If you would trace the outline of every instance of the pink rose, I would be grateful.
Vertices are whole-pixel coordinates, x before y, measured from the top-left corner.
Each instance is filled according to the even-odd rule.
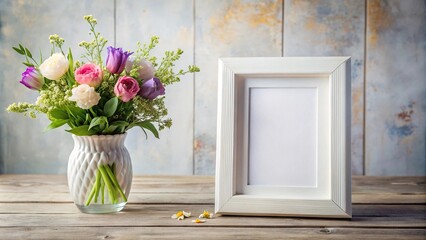
[[[102,80],[102,72],[101,68],[96,65],[92,63],[86,63],[80,67],[75,70],[75,77],[76,81],[80,84],[86,84],[92,87],[98,87]]]
[[[129,101],[136,96],[140,89],[139,85],[137,81],[131,77],[127,76],[122,76],[124,77],[119,78],[117,82],[114,87],[114,92],[116,96],[120,98],[123,102],[127,102]]]

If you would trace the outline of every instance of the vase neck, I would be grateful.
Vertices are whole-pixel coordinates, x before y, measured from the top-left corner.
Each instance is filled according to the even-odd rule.
[[[114,151],[120,148],[124,147],[124,141],[127,134],[118,134],[114,135],[106,135],[84,136],[80,136],[72,135],[74,140],[75,148],[91,152],[109,152]]]

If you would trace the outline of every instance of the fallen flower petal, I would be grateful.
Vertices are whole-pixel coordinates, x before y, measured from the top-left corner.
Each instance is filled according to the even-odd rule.
[[[204,223],[207,221],[204,219],[195,219],[197,220],[192,220],[193,223]]]
[[[204,210],[204,212],[198,217],[201,218],[209,219],[213,218],[213,213],[207,212],[209,211]]]
[[[175,219],[182,220],[186,218],[189,218],[191,216],[191,212],[180,211],[178,212],[177,213],[172,215],[171,218]]]

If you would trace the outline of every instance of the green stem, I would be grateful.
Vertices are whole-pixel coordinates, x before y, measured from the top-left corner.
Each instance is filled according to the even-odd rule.
[[[94,26],[90,23],[91,28],[91,32],[93,33],[95,38],[98,58],[99,63],[101,70],[102,68],[102,64],[101,51],[99,47],[99,44],[98,35],[95,30]]]
[[[105,166],[100,166],[99,169],[101,171],[103,180],[104,180],[105,184],[107,187],[109,195],[111,199],[111,203],[113,203],[113,205],[116,201],[115,192],[112,190],[114,189],[110,180],[108,176],[108,174],[105,169]]]
[[[115,175],[114,174],[108,166],[105,166],[106,171],[108,174],[114,185],[117,191],[118,189],[119,193],[124,201],[127,202],[127,199],[120,186],[117,180]]]
[[[104,191],[105,185],[104,181],[101,180],[101,201],[103,205],[104,203]]]
[[[97,203],[99,194],[99,192],[101,185],[100,180],[101,182],[101,174],[98,168],[96,179],[95,186],[96,186],[95,197],[94,202]]]
[[[97,115],[92,108],[89,108],[90,113],[92,113],[92,117],[95,118],[93,117],[97,117]]]
[[[95,193],[96,189],[96,183],[92,188],[91,192],[88,199],[87,200],[85,204],[87,206],[89,205]]]

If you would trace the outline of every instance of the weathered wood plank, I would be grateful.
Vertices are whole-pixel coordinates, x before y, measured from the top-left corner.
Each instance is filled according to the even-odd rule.
[[[426,205],[366,205],[358,204],[353,206],[353,217],[392,217],[394,218],[399,217],[426,218]],[[0,205],[0,214],[42,214],[48,212],[52,214],[66,213],[67,214],[75,214],[80,213],[75,205],[69,202],[67,203],[15,203],[8,203],[2,202]],[[123,212],[144,212],[148,210],[154,212],[162,212],[166,211],[173,212],[179,210],[191,211],[196,215],[204,210],[213,211],[215,205],[211,204],[204,205],[194,204],[181,204],[177,205],[167,204],[154,204],[143,203],[139,204],[135,203],[128,203]]]
[[[425,204],[426,202],[426,194],[418,194],[414,195],[408,194],[381,194],[379,193],[375,195],[371,194],[355,194],[352,196],[352,200],[353,204],[358,204],[356,203],[363,204]]]
[[[187,176],[134,176],[132,184],[132,193],[140,192],[147,193],[214,193],[214,178],[209,176],[201,176],[197,177]],[[0,175],[0,193],[15,193],[18,188],[21,193],[43,193],[47,192],[64,193],[68,193],[68,188],[66,176],[62,175]]]
[[[129,200],[132,203],[195,203],[210,204],[214,202],[214,177],[208,176],[135,176]],[[426,204],[426,177],[367,177],[355,176],[353,179],[353,204]],[[0,175],[0,202],[71,202],[66,181],[66,177],[62,175]]]
[[[384,177],[380,178],[370,177],[354,177],[354,201],[366,201],[366,204],[353,204],[353,218],[349,220],[269,217],[223,216],[219,215],[203,224],[195,224],[190,221],[205,210],[213,211],[213,192],[206,193],[187,190],[191,187],[197,189],[197,183],[210,189],[214,182],[214,177],[189,176],[171,177],[151,176],[135,177],[134,191],[130,194],[129,203],[122,212],[114,214],[81,214],[71,201],[67,189],[65,176],[7,175],[0,175],[0,188],[7,191],[0,191],[0,236],[13,239],[17,238],[32,239],[64,239],[68,237],[85,239],[96,238],[135,239],[140,237],[165,239],[183,235],[187,239],[204,238],[266,239],[279,238],[304,239],[308,238],[321,239],[325,238],[342,239],[422,239],[426,233],[426,210],[424,184],[424,177]],[[178,221],[169,217],[180,210],[191,211],[194,216],[189,219]],[[413,196],[424,198],[417,204],[407,204],[407,200],[412,202]],[[139,192],[141,187],[160,191],[155,193]],[[29,191],[31,187],[53,192]],[[397,199],[399,204],[387,204],[386,201],[394,203]],[[172,191],[176,188],[175,192],[161,192],[167,190]]]
[[[425,45],[426,39],[426,2],[422,0],[399,1],[395,0],[367,0],[367,7],[366,73],[366,150],[366,175],[426,175],[426,126],[425,122],[426,116],[426,49]]]
[[[157,193],[153,192],[147,193],[135,193],[131,191],[129,196],[128,201],[134,203],[141,203],[164,204],[170,203],[179,204],[210,204],[214,202],[214,194],[210,193]],[[72,202],[71,195],[67,192],[60,193],[54,192],[47,192],[43,193],[39,192],[29,193],[23,193],[20,192],[16,193],[0,193],[0,202],[26,202],[30,203],[37,202],[52,202],[50,203],[58,202],[63,203]]]
[[[364,68],[365,2],[356,0],[334,1],[322,0],[313,2],[309,0],[286,0],[284,6],[284,30],[283,34],[284,42],[284,56],[351,56],[352,68],[352,156],[352,173],[357,174],[363,174],[363,147],[364,129],[363,125],[364,117]]]
[[[142,132],[137,130],[129,131],[126,143],[132,158],[134,172],[138,174],[184,174],[188,175],[193,173],[193,83],[193,76],[189,75],[181,78],[182,81],[166,88],[166,104],[169,115],[173,120],[173,125],[171,129],[166,129],[160,133],[160,139],[156,139],[151,135],[147,141]],[[173,1],[161,0],[156,1],[144,0],[140,1],[126,0],[118,0],[116,6],[116,35],[117,41],[116,46],[126,49],[135,49],[137,40],[146,44],[153,34],[160,37],[160,43],[153,52],[160,61],[165,50],[176,50],[180,48],[185,52],[176,65],[176,72],[181,68],[185,69],[193,63],[193,44],[193,0],[177,0]]]
[[[97,228],[83,227],[74,228],[66,227],[32,227],[0,228],[0,235],[5,236],[9,236],[13,239],[27,239],[31,240],[46,239],[175,239],[179,236],[185,239],[260,239],[329,239],[359,239],[363,240],[368,239],[423,239],[426,233],[426,229],[391,229],[347,228],[253,228],[219,228],[209,229],[200,224],[196,226],[183,228],[175,227],[170,227],[166,228],[160,227],[146,227],[142,228],[132,227],[95,227]]]
[[[305,239],[309,238],[318,239],[405,239],[424,239],[425,229],[407,229],[403,230],[391,229],[368,229],[334,228],[300,228],[296,229],[278,228],[267,229],[263,228],[244,229],[238,228],[220,228],[210,229],[197,226],[197,227],[180,228],[175,227],[167,228],[138,228],[126,227],[114,228],[106,227],[90,228],[86,227],[76,228],[1,228],[0,233],[9,235],[16,239],[108,239],[172,239],[176,239],[176,235],[183,236],[187,239],[200,239],[200,235],[204,239],[220,239],[224,238],[229,239],[279,239],[283,238],[296,239]]]
[[[135,192],[131,191],[129,198],[129,202],[134,203],[153,203],[162,204],[166,203],[185,204],[212,204],[214,201],[214,193],[199,193],[189,192],[187,193],[183,192],[179,193],[167,192]],[[426,194],[392,194],[380,193],[378,194],[354,194],[352,198],[353,204],[426,204]],[[35,202],[72,202],[69,192],[19,192],[15,193],[11,192],[4,193],[0,193],[0,202],[26,202],[30,203]]]
[[[218,57],[247,57],[251,56],[264,57],[282,56],[282,0],[274,0],[259,1],[253,0],[235,0],[231,1],[223,0],[195,0],[195,37],[196,41],[195,48],[195,62],[203,70],[196,75],[195,88],[195,119],[194,132],[195,136],[194,143],[194,173],[200,175],[213,175],[215,168],[217,92]]]
[[[404,194],[411,193],[409,194],[422,193],[426,193],[426,177],[385,177],[363,176],[352,176],[352,194],[365,193],[373,194],[388,193],[397,193]]]
[[[50,213],[38,214],[0,214],[0,227],[17,227],[21,226],[32,227],[53,226],[60,227],[111,226],[111,227],[128,226],[142,227],[155,226],[171,227],[172,226],[190,226],[194,224],[190,221],[196,218],[194,217],[190,218],[185,221],[179,221],[170,217],[175,213],[181,210],[191,211],[195,215],[200,214],[206,208],[199,206],[183,209],[179,206],[175,206],[173,210],[168,207],[163,208],[150,205],[146,206],[141,205],[137,206],[135,205],[122,212],[115,214],[94,214],[72,213],[54,214]],[[325,226],[334,227],[348,227],[393,228],[426,228],[426,218],[422,217],[354,217],[350,220],[316,219],[301,218],[255,217],[233,216],[218,216],[209,220],[202,226],[229,227],[268,227],[272,228],[279,227],[321,227]]]
[[[416,218],[414,217],[426,218],[426,205],[353,205],[353,216],[358,217],[411,217]]]

